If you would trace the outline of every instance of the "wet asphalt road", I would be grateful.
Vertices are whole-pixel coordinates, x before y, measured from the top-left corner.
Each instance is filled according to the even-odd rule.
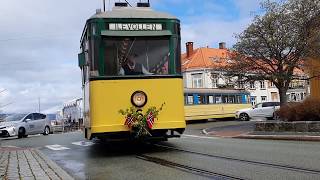
[[[211,122],[205,123],[189,124],[185,136],[179,139],[173,139],[156,145],[127,143],[107,144],[96,141],[85,141],[81,132],[76,132],[64,134],[57,134],[46,136],[34,136],[23,139],[0,139],[1,146],[8,146],[29,147],[38,148],[50,158],[56,162],[71,175],[77,179],[224,179],[227,177],[219,177],[217,174],[225,175],[242,179],[320,179],[320,144],[315,142],[276,141],[262,140],[252,140],[206,137],[201,134],[202,128],[216,128],[226,126],[231,126],[239,124],[243,126],[242,122]],[[47,147],[55,147],[56,150],[51,149]],[[289,165],[294,168],[288,168]]]

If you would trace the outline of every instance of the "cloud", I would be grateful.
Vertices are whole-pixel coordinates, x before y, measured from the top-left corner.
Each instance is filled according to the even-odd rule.
[[[40,98],[42,112],[46,112],[58,110],[64,102],[81,97],[81,77],[80,70],[77,66],[77,56],[80,44],[79,42],[85,22],[94,13],[97,8],[102,8],[102,1],[74,0],[62,1],[64,0],[1,0],[0,15],[0,89],[7,89],[5,93],[0,93],[0,109],[9,112],[26,112],[38,110],[38,102]],[[215,47],[220,41],[224,41],[231,46],[235,41],[232,34],[241,32],[250,21],[250,16],[248,12],[257,8],[258,1],[252,0],[231,1],[221,0],[201,0],[196,3],[192,0],[151,0],[152,6],[159,11],[165,11],[175,15],[181,20],[182,26],[182,45],[183,51],[185,41],[194,41],[197,46],[204,46],[209,45]],[[109,5],[113,6],[114,2],[119,0],[111,0]],[[11,105],[1,108],[1,106],[11,102]],[[129,2],[134,5],[137,0],[130,0]],[[109,2],[106,0],[108,10]]]
[[[227,42],[227,47],[231,47],[236,41],[235,36],[234,38],[235,33],[239,33],[243,31],[251,20],[250,18],[246,18],[239,21],[231,22],[216,20],[211,21],[209,20],[199,20],[192,23],[182,25],[182,42],[184,43],[190,41],[195,42],[196,46],[204,47],[206,46],[217,47],[219,42]]]

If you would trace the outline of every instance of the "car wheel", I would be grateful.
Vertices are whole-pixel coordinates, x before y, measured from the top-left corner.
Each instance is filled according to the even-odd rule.
[[[249,117],[247,113],[241,113],[239,117],[240,120],[244,121],[248,121],[249,119]]]
[[[43,135],[49,135],[50,131],[50,129],[47,125],[44,130]]]
[[[25,129],[23,128],[19,128],[18,133],[18,138],[23,138],[25,135],[26,137],[25,133]]]

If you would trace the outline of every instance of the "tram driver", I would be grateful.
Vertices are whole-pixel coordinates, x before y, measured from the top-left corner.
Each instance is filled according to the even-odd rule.
[[[154,73],[151,73],[147,70],[146,69],[142,64],[136,62],[135,59],[138,56],[136,55],[130,55],[126,58],[125,62],[120,69],[119,74],[120,75],[151,75]]]

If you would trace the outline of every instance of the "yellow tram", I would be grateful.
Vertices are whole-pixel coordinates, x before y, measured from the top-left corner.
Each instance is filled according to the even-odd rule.
[[[165,140],[170,137],[178,137],[184,132],[186,125],[184,116],[183,83],[181,72],[180,51],[180,21],[174,16],[152,10],[147,3],[138,3],[137,7],[128,7],[127,3],[116,3],[112,11],[103,12],[97,11],[97,13],[87,20],[81,39],[81,52],[78,56],[82,75],[82,80],[84,107],[84,127],[86,139],[98,138],[111,140],[118,139],[151,139],[155,138]]]
[[[252,107],[250,103],[250,92],[244,90],[234,89],[205,89],[201,88],[193,89],[187,88],[184,90],[185,104],[185,117],[186,121],[197,120],[215,119],[222,118],[226,118],[235,117],[235,112],[241,109],[248,108]]]

